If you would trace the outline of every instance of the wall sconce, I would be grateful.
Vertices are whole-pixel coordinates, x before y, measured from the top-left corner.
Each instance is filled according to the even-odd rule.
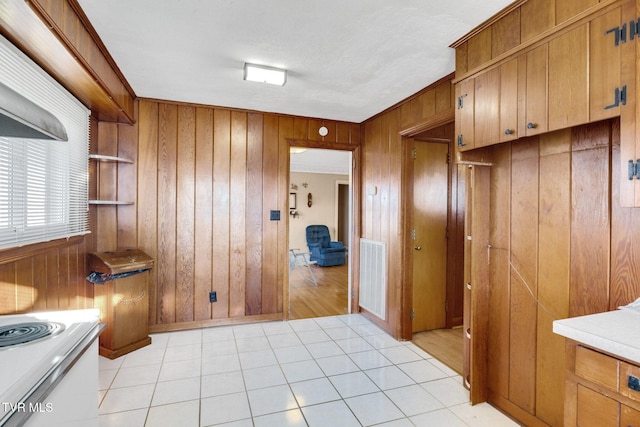
[[[308,193],[307,200],[308,198],[307,206],[310,208],[312,205],[312,194],[310,193]]]

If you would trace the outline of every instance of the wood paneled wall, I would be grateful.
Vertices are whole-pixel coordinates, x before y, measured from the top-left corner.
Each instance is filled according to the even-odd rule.
[[[634,300],[640,293],[640,264],[638,258],[640,231],[640,209],[620,208],[617,197],[619,141],[619,121],[615,120],[582,126],[492,147],[490,206],[490,288],[488,364],[490,400],[527,424],[542,421],[550,425],[563,425],[564,363],[565,339],[552,333],[552,320],[605,311]]]
[[[548,30],[573,18],[599,2],[598,0],[521,0],[515,2],[486,22],[452,45],[456,50],[456,78],[460,79],[465,75],[524,43],[531,41]]]
[[[407,255],[404,250],[406,219],[404,208],[405,161],[406,157],[402,134],[417,133],[417,129],[427,129],[453,121],[453,96],[451,82],[452,75],[430,86],[420,93],[383,113],[364,122],[362,158],[362,202],[361,206],[362,224],[361,238],[385,242],[388,256],[387,273],[387,314],[385,322],[374,316],[369,317],[395,337],[410,338],[410,332],[403,331],[403,314],[408,322],[409,310],[403,307],[408,297],[406,283]],[[375,188],[375,194],[368,193]]]
[[[281,319],[287,303],[288,245],[287,224],[289,141],[296,140],[318,145],[360,144],[360,125],[349,123],[149,100],[140,100],[138,108],[138,123],[134,126],[100,122],[96,152],[130,158],[135,164],[99,164],[99,197],[135,201],[133,206],[101,206],[97,208],[97,251],[138,247],[151,255],[156,261],[150,280],[150,319],[152,330],[165,330],[241,321]],[[329,128],[329,135],[323,140],[316,131],[323,124]],[[270,210],[281,210],[281,221],[271,221]],[[217,292],[217,303],[209,303],[209,291]]]

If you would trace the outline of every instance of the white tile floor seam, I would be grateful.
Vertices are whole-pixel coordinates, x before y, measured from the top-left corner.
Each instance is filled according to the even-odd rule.
[[[469,405],[469,395],[458,374],[412,343],[396,341],[364,316],[356,314],[320,318],[217,327],[152,335],[151,345],[114,360],[100,357],[100,427],[158,427],[171,426],[192,427],[347,426],[438,426],[471,427],[518,426],[513,421],[488,404]]]

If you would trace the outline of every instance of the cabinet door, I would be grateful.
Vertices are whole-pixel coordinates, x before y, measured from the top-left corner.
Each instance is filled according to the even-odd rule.
[[[518,138],[518,59],[516,58],[505,63],[500,66],[500,126],[499,130],[500,142],[504,142],[514,140]]]
[[[499,129],[500,123],[499,119],[500,97],[500,68],[494,68],[475,77],[474,113],[475,135],[474,143],[475,147],[479,147],[497,143],[499,142]]]
[[[622,22],[621,8],[617,8],[591,21],[590,26],[589,54],[590,118],[592,122],[614,117],[620,115],[620,100],[616,101],[616,90],[622,90],[620,78],[621,60],[621,48],[619,42],[616,46],[616,35],[611,30],[620,26]]]
[[[618,427],[619,419],[618,415],[619,407],[619,403],[614,400],[581,385],[578,385],[577,402],[577,425],[580,427]]]
[[[519,120],[519,134],[522,136],[529,136],[547,132],[548,127],[547,108],[548,104],[547,87],[547,81],[548,45],[544,44],[528,52],[524,56],[525,59],[522,65],[524,72],[523,90],[518,91],[518,96],[522,101],[523,106],[522,111],[523,119]],[[521,66],[519,61],[519,70]]]
[[[455,85],[455,91],[456,101],[455,120],[456,144],[459,151],[464,151],[474,148],[474,79],[469,79]]]
[[[635,410],[625,405],[621,405],[620,418],[620,427],[640,427],[640,411]]]
[[[548,83],[549,87],[548,110],[548,131],[575,126],[589,121],[588,67],[588,25],[584,24],[550,41],[548,49]]]
[[[624,207],[640,207],[640,177],[634,176],[630,179],[628,174],[630,163],[637,165],[640,158],[640,109],[637,104],[636,97],[636,91],[640,84],[640,75],[637,71],[637,59],[640,53],[640,45],[636,37],[632,42],[620,43],[621,65],[621,80],[627,88],[627,101],[625,106],[620,107],[620,187],[619,191],[620,205]],[[622,19],[626,22],[637,19],[636,1],[630,1],[622,5]]]

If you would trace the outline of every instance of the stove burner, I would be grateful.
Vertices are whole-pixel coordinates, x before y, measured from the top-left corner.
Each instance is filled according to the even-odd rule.
[[[65,329],[65,325],[57,322],[26,322],[16,324],[0,326],[0,348],[23,344],[31,342],[55,335],[61,332]]]

